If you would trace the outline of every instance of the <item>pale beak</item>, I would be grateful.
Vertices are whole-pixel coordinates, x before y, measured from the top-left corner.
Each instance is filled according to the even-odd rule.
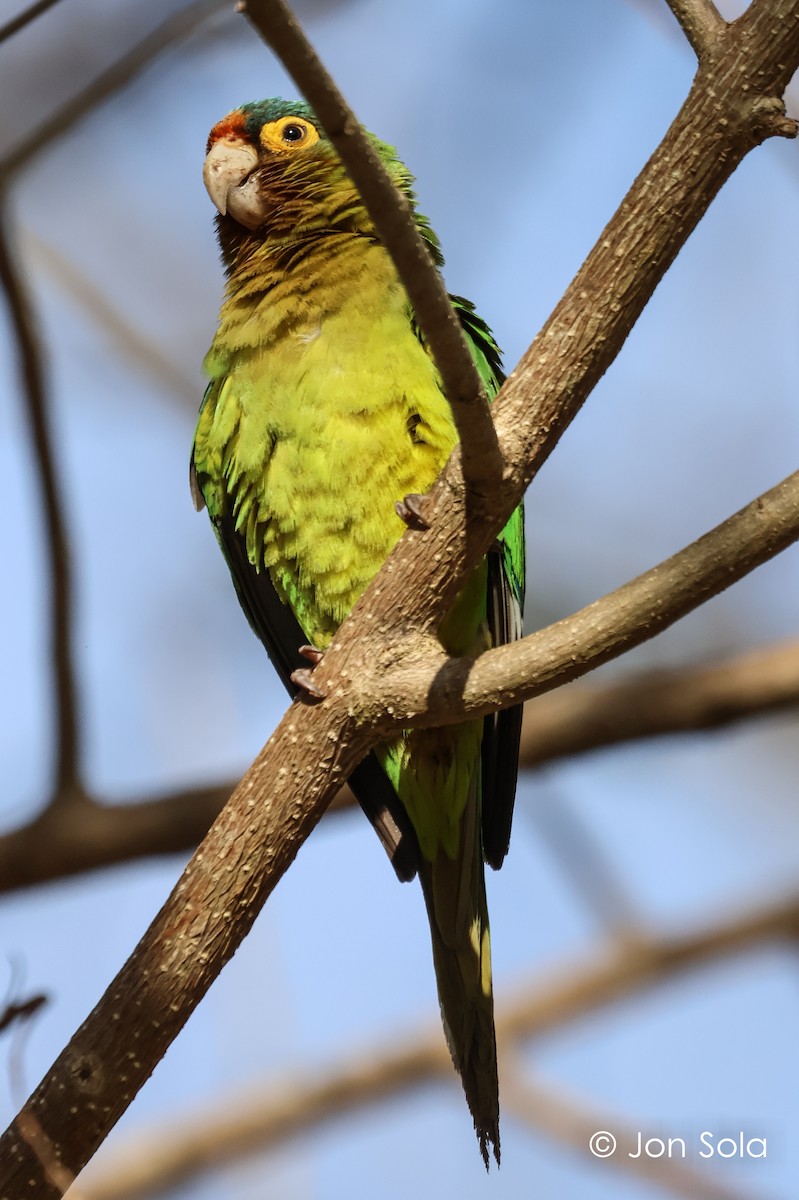
[[[251,177],[258,163],[258,155],[253,147],[239,138],[221,138],[213,143],[205,159],[203,170],[203,179],[210,197],[221,216],[228,213],[247,228],[254,229],[263,223],[263,209],[257,184]]]

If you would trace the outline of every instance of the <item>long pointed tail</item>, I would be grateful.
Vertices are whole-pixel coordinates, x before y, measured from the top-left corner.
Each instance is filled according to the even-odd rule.
[[[468,805],[461,826],[460,853],[453,861],[441,850],[433,862],[424,861],[419,871],[430,923],[434,964],[443,1024],[453,1063],[460,1076],[487,1169],[491,1149],[498,1165],[500,1158],[498,1084],[489,929],[481,845],[475,805]]]

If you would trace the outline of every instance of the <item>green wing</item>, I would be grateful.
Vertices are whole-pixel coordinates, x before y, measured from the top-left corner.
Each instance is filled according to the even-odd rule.
[[[485,718],[482,751],[483,804],[482,808],[483,850],[485,861],[496,870],[500,868],[508,850],[517,782],[519,747],[523,709],[522,705],[500,711]],[[501,645],[522,637],[525,579],[524,511],[521,504],[513,513],[488,556],[487,619],[493,645]],[[472,304],[461,297],[450,296],[489,399],[493,398],[504,380],[499,350],[489,328],[476,313]]]

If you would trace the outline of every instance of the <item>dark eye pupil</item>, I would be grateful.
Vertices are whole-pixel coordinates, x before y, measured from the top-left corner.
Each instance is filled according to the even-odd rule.
[[[306,135],[306,129],[302,126],[298,124],[287,124],[282,131],[282,137],[285,142],[298,142],[304,139]]]

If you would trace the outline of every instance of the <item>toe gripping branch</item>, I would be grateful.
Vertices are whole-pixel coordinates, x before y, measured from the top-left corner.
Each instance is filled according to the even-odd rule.
[[[430,529],[430,523],[425,513],[427,505],[428,496],[424,494],[411,493],[395,503],[395,511],[408,528],[419,531]]]
[[[299,690],[303,698],[308,699],[320,700],[325,698],[326,693],[313,682],[313,668],[321,662],[325,653],[312,645],[301,645],[298,653],[312,664],[311,668],[300,668],[291,673],[290,680]]]

